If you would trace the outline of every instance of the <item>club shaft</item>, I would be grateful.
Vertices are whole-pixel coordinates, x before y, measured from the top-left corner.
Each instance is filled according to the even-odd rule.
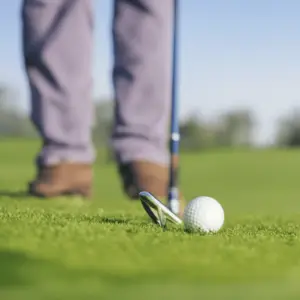
[[[177,81],[178,51],[178,0],[174,0],[173,25],[173,35],[172,58],[172,80],[171,103],[171,108],[170,131],[170,164],[169,185],[168,202],[170,210],[174,213],[178,214],[179,211],[178,179],[179,146],[180,139],[179,128],[178,103],[177,96],[177,91],[178,85]]]

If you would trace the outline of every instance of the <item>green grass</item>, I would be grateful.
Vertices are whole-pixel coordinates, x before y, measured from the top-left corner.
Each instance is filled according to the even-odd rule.
[[[48,201],[24,197],[22,192],[34,174],[33,157],[38,148],[36,142],[8,141],[0,142],[0,299],[145,299],[277,299],[299,299],[300,295],[300,151],[224,151],[185,155],[181,157],[181,179],[183,191],[188,199],[201,195],[209,195],[219,200],[224,207],[226,220],[223,229],[215,235],[189,234],[174,226],[165,232],[150,223],[139,203],[128,201],[122,193],[114,165],[106,165],[100,162],[96,166],[96,192],[93,203],[86,203],[78,199],[60,199]]]

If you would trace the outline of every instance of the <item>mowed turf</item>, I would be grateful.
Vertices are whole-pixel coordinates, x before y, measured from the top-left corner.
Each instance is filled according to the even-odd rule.
[[[39,145],[35,142],[9,140],[0,142],[0,299],[182,299],[300,299],[300,151],[274,150],[240,151],[221,151],[193,154],[181,154],[181,186],[188,200],[203,194],[214,197],[224,206],[226,220],[223,228],[218,234],[206,235],[185,233],[181,228],[172,227],[164,231],[150,223],[139,202],[132,202],[124,198],[114,164],[104,164],[100,158],[95,167],[96,178],[94,202],[86,203],[78,198],[71,199],[43,200],[30,198],[23,195],[26,183],[34,174],[33,159]]]

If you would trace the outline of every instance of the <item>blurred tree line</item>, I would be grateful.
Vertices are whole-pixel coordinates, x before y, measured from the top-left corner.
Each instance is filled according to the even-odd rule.
[[[180,146],[183,151],[195,151],[218,148],[241,147],[247,148],[254,147],[254,140],[256,121],[252,112],[247,110],[234,110],[223,113],[213,120],[208,121],[195,114],[189,116],[180,122],[180,126],[181,142]],[[38,136],[28,117],[18,106],[17,96],[12,89],[4,85],[0,86],[0,138],[9,137],[35,138]],[[95,119],[93,132],[94,144],[103,146],[108,150],[113,118],[113,102],[109,100],[105,101],[96,101],[95,106]],[[294,110],[293,113],[285,116],[279,121],[276,135],[275,144],[278,147],[300,147],[300,110]]]

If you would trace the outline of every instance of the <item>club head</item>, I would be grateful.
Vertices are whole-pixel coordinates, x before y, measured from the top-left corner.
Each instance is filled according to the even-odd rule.
[[[159,225],[161,227],[166,227],[167,220],[171,221],[173,223],[178,225],[182,224],[182,220],[176,215],[166,206],[160,201],[154,197],[151,193],[144,191],[143,191],[139,193],[139,195],[140,199],[145,210],[154,223]]]

